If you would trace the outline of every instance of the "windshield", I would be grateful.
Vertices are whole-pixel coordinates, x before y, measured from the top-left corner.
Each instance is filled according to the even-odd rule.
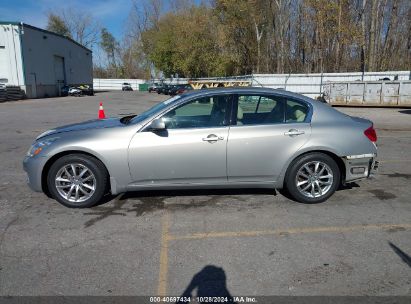
[[[130,123],[135,124],[141,122],[147,118],[158,112],[159,112],[164,109],[169,105],[176,100],[181,98],[181,96],[175,96],[171,98],[170,98],[165,101],[158,104],[157,104],[151,108],[135,117],[130,121]]]

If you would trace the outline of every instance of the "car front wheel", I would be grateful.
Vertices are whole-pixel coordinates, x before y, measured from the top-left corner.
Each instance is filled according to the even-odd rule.
[[[297,158],[291,165],[288,170],[285,182],[285,187],[289,195],[290,195],[296,200],[303,203],[319,203],[328,199],[338,189],[340,182],[340,171],[338,166],[332,157],[322,153],[310,153]]]
[[[60,158],[52,164],[48,173],[47,180],[48,188],[53,197],[59,202],[64,205],[71,208],[83,208],[90,207],[98,203],[107,192],[108,180],[108,174],[104,165],[98,160],[88,155],[76,154],[70,154]]]

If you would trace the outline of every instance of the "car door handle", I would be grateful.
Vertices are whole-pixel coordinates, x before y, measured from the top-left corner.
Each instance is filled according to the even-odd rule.
[[[206,138],[202,138],[203,141],[214,142],[214,141],[223,140],[224,138],[225,137],[214,135],[216,134],[212,134],[208,135]]]
[[[290,129],[289,131],[284,133],[284,135],[289,136],[295,136],[305,134],[305,133],[306,132],[295,129]]]

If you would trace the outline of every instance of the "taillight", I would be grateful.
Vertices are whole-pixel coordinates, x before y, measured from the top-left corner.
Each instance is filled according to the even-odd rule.
[[[370,127],[364,131],[364,135],[372,142],[376,142],[377,140],[377,135],[375,130],[372,125],[371,127]]]

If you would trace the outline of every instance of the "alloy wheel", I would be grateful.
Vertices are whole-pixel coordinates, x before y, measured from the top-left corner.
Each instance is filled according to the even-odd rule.
[[[94,194],[97,185],[96,178],[92,171],[86,166],[82,164],[78,163],[71,163],[63,166],[57,173],[55,179],[55,185],[58,193],[65,199],[71,202],[78,203],[83,202],[90,198]]]
[[[297,172],[295,180],[296,186],[299,192],[303,195],[310,198],[318,198],[323,196],[327,194],[330,190],[332,186],[334,178],[333,172],[329,166],[325,163],[320,161],[311,161],[302,165]]]

